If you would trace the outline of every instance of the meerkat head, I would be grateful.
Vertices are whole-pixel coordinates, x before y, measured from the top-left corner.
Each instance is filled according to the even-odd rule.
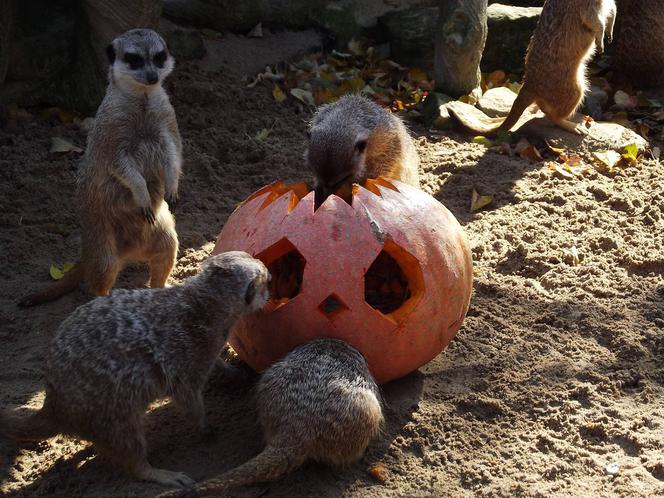
[[[268,286],[271,279],[270,273],[262,262],[241,251],[230,251],[210,257],[205,263],[200,275],[209,291],[214,294],[219,302],[223,302],[224,306],[243,314],[255,311],[263,307],[267,302],[270,296]]]
[[[369,134],[366,130],[346,127],[329,126],[327,122],[319,125],[314,124],[309,131],[309,144],[305,154],[305,160],[309,168],[316,177],[316,191],[317,203],[322,201],[330,195],[335,193],[344,186],[363,182],[366,168],[365,164]]]
[[[124,33],[113,40],[106,50],[110,65],[109,72],[111,80],[131,89],[144,90],[159,86],[172,71],[175,63],[169,52],[166,44],[162,37],[154,31],[149,29],[134,29]]]

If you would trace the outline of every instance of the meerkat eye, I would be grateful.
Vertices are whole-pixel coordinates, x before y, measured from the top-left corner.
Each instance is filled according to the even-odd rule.
[[[153,59],[156,66],[160,68],[164,68],[163,67],[167,58],[167,54],[165,50],[163,50],[155,54]]]
[[[123,61],[129,65],[130,69],[134,70],[142,68],[144,65],[144,60],[139,54],[129,52],[124,54],[124,59],[123,57]]]
[[[367,141],[365,140],[358,140],[360,141],[356,142],[355,147],[356,151],[360,154],[364,152],[366,148],[367,144]]]

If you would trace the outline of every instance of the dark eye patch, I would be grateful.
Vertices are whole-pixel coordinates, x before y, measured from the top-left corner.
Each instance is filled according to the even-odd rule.
[[[163,67],[167,58],[167,54],[165,50],[163,50],[155,54],[153,59],[156,66],[160,68],[164,68]]]
[[[144,59],[140,55],[133,53],[127,52],[129,53],[125,53],[123,59],[125,63],[127,63],[132,70],[139,69],[144,66]]]

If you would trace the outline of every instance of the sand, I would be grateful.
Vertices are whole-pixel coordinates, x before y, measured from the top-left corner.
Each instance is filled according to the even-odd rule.
[[[664,491],[664,165],[645,160],[613,177],[597,174],[574,180],[555,177],[545,164],[495,154],[457,133],[433,134],[417,124],[411,126],[422,161],[423,188],[447,206],[465,228],[475,261],[474,293],[467,319],[450,347],[422,369],[384,387],[387,421],[384,432],[361,461],[343,470],[310,464],[278,482],[234,491],[231,496],[319,497],[452,496],[657,496]],[[51,124],[37,117],[30,123],[0,133],[0,406],[39,407],[42,399],[41,363],[48,339],[66,315],[90,298],[81,291],[34,309],[21,310],[14,304],[22,293],[47,283],[49,264],[76,260],[80,234],[73,199],[78,156],[49,154],[50,136],[62,136],[83,148],[86,136],[74,125]],[[181,246],[174,282],[194,274],[235,205],[259,187],[278,179],[291,181],[310,178],[301,161],[309,112],[290,100],[278,105],[266,87],[247,88],[229,68],[211,74],[191,63],[181,63],[168,84],[184,138],[185,172],[175,213]],[[207,478],[246,461],[262,448],[250,394],[252,380],[233,384],[215,372],[206,391],[208,413],[220,436],[214,441],[202,441],[169,402],[159,403],[147,418],[150,459],[154,465],[187,472],[195,479]],[[81,441],[60,436],[38,444],[18,445],[0,442],[0,492],[10,496],[152,496],[164,489],[157,485],[131,481]],[[123,272],[118,287],[144,287],[148,271],[138,265]],[[472,188],[495,197],[493,203],[477,214],[469,211]],[[388,478],[381,484],[366,472],[376,462],[385,466]],[[264,128],[273,129],[264,142],[253,138]],[[606,470],[609,463],[618,465],[615,476]],[[570,252],[575,246],[580,260],[575,264]]]

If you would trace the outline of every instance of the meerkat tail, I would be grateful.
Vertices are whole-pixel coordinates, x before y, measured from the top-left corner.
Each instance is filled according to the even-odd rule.
[[[47,287],[41,290],[24,297],[17,304],[22,307],[28,307],[54,300],[76,289],[83,280],[84,274],[81,263],[75,265],[72,269],[65,273],[61,279]]]
[[[268,445],[262,452],[252,459],[237,467],[215,478],[204,481],[188,489],[171,491],[159,495],[158,498],[188,498],[215,495],[231,488],[262,482],[272,481],[300,467],[306,461],[302,449],[293,447],[285,448],[277,446]]]
[[[43,409],[41,409],[26,416],[21,416],[15,415],[0,409],[0,435],[16,441],[40,441],[54,436],[59,433],[55,423]]]
[[[478,126],[467,123],[457,113],[452,107],[449,112],[454,115],[463,128],[468,131],[477,135],[489,136],[494,136],[499,133],[509,131],[518,121],[527,108],[535,101],[534,95],[524,86],[519,92],[508,114],[504,120],[497,125],[485,126]]]

